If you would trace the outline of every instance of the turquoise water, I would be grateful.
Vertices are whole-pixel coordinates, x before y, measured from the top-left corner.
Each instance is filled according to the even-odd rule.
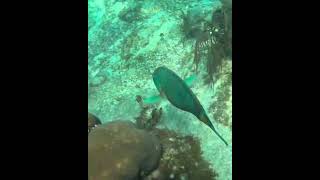
[[[152,0],[148,1],[136,0],[88,0],[88,111],[98,117],[103,124],[121,120],[131,121],[136,124],[136,117],[141,116],[142,106],[136,101],[138,95],[145,99],[149,97],[157,97],[159,93],[151,77],[155,69],[161,66],[165,66],[173,71],[182,79],[193,80],[190,87],[203,107],[215,128],[230,145],[226,147],[222,141],[214,134],[210,128],[200,121],[192,114],[176,107],[163,96],[150,105],[150,112],[146,112],[146,116],[152,116],[151,110],[155,108],[161,109],[161,115],[154,128],[171,131],[181,136],[189,135],[199,140],[203,158],[217,175],[214,179],[232,180],[232,78],[231,35],[231,5],[231,1],[225,0],[221,2],[217,0]],[[151,179],[151,174],[164,173],[154,168],[138,178],[143,179]],[[171,179],[188,179],[188,174],[172,173]],[[112,179],[120,179],[115,175]],[[89,141],[94,139],[93,134]]]

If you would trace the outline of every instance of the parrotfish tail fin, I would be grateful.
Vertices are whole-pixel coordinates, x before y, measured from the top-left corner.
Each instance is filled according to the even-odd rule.
[[[217,132],[210,120],[206,114],[202,116],[201,121],[208,125],[220,139],[224,142],[227,147],[228,145],[228,144],[224,138]]]
[[[184,79],[184,82],[188,85],[186,86],[191,87],[193,85],[197,78],[196,74],[194,74]]]
[[[228,144],[224,138],[215,130],[214,126],[210,123],[212,125],[210,127],[220,139],[224,142],[227,147],[228,145]]]
[[[162,98],[161,97],[160,95],[156,95],[154,96],[153,96],[146,98],[143,99],[143,104],[147,104],[145,105],[152,104],[156,104],[160,102]]]

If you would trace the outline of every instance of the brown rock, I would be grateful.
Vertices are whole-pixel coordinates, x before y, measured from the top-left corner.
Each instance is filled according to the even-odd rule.
[[[114,121],[109,123],[101,125],[93,129],[88,136],[88,168],[89,180],[133,180],[138,179],[141,174],[147,175],[153,170],[157,168],[161,155],[161,147],[158,139],[154,135],[150,134],[144,130],[137,129],[133,123],[129,121]]]

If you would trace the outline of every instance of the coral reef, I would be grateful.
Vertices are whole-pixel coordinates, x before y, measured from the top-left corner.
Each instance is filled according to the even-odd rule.
[[[157,129],[152,132],[156,134],[160,139],[163,149],[163,154],[160,161],[159,167],[155,170],[148,176],[143,179],[146,180],[170,180],[168,179],[177,180],[215,180],[219,175],[210,167],[208,162],[203,159],[201,150],[199,140],[191,136],[183,136],[178,134],[173,131],[168,130],[164,129]]]
[[[215,92],[216,90],[215,96],[216,98],[212,103],[209,108],[209,112],[211,111],[213,115],[213,119],[217,122],[225,126],[230,128],[232,130],[232,112],[231,108],[232,98],[232,74],[231,69],[232,69],[231,65],[231,61],[224,61],[222,65],[222,70],[220,79],[220,83],[216,85]]]
[[[156,124],[159,122],[163,112],[161,107],[159,108],[152,106],[151,105],[147,106],[142,104],[142,97],[138,95],[136,98],[136,99],[140,106],[141,110],[139,116],[135,118],[137,127],[141,129],[151,130],[151,129],[155,128]]]
[[[96,78],[92,78],[94,79],[90,82],[89,83],[90,88],[94,88],[99,86],[106,82],[107,81],[107,77],[105,76],[97,76]]]
[[[162,156],[160,160],[158,168],[149,175],[143,178],[143,180],[169,180],[167,179],[179,180],[183,179],[188,180],[199,180],[197,179],[213,180],[217,178],[217,173],[210,167],[208,162],[203,159],[199,139],[195,138],[192,136],[183,136],[171,130],[165,129],[161,129],[155,128],[156,124],[158,123],[161,116],[162,111],[153,106],[144,106],[141,102],[141,96],[137,96],[137,100],[140,105],[141,109],[142,109],[140,115],[136,120],[137,126],[147,130],[151,133],[158,137],[162,146]]]
[[[141,14],[141,4],[139,3],[135,3],[137,4],[133,4],[133,6],[126,8],[121,11],[118,16],[121,20],[129,23],[133,23],[132,22],[140,20],[142,18],[140,14]]]
[[[121,59],[127,61],[131,58],[136,51],[136,47],[135,46],[139,40],[139,37],[136,31],[134,31],[126,37],[123,41],[121,49]]]
[[[88,166],[89,180],[100,180],[107,179],[120,180],[124,179],[133,180],[179,180],[183,179],[188,180],[195,180],[199,179],[214,180],[219,176],[212,168],[207,161],[203,159],[199,140],[191,136],[183,136],[171,130],[155,128],[160,119],[163,111],[151,105],[145,106],[141,103],[141,96],[137,96],[137,100],[141,108],[140,116],[136,118],[136,125],[130,121],[117,120],[102,125],[96,126],[102,123],[97,117],[88,112],[88,131],[90,132],[88,136]]]
[[[137,179],[141,176],[147,175],[158,166],[159,161],[161,154],[161,147],[158,139],[154,135],[150,134],[143,130],[137,129],[133,123],[129,121],[124,121],[118,120],[105,124],[101,125],[92,130],[88,137],[88,170],[89,180],[104,180],[108,179],[117,180],[133,180]]]
[[[203,157],[219,175],[219,180],[232,180],[232,151],[228,148],[219,149],[221,143],[213,139],[212,132],[189,120],[194,118],[183,113],[176,113],[174,107],[165,102],[161,103],[162,111],[156,106],[139,109],[134,99],[137,94],[148,97],[157,93],[151,78],[152,73],[157,67],[165,65],[175,71],[184,78],[194,74],[199,78],[192,88],[201,101],[209,116],[212,121],[217,121],[217,129],[229,140],[232,133],[228,126],[232,127],[231,110],[231,84],[226,84],[228,75],[224,73],[224,68],[230,68],[224,65],[230,58],[222,59],[222,66],[214,65],[221,63],[217,61],[207,61],[210,55],[212,60],[217,59],[225,54],[231,54],[231,48],[219,42],[226,42],[227,37],[224,32],[230,32],[229,40],[231,37],[231,23],[227,26],[223,19],[230,19],[225,21],[231,22],[231,17],[227,12],[232,9],[227,7],[227,3],[231,4],[231,0],[215,0],[203,1],[191,0],[159,1],[153,0],[149,1],[135,0],[89,0],[88,8],[89,12],[88,31],[88,111],[98,115],[102,123],[108,123],[117,119],[125,119],[136,123],[136,128],[145,132],[156,134],[157,128],[167,128],[178,133],[188,134],[192,134],[201,140],[201,148]],[[156,170],[152,172],[152,176],[147,172],[134,178],[138,179],[157,177],[170,177],[173,166],[168,167],[166,171],[160,171],[159,165]],[[214,41],[220,44],[218,52],[224,52],[226,48],[230,51],[220,55],[209,49],[210,32],[214,33]],[[195,71],[196,63],[192,62],[195,53],[198,53],[199,74]],[[101,125],[99,125],[88,134],[89,138]],[[199,51],[195,52],[195,45],[197,38]],[[175,174],[175,178],[183,177],[187,177]],[[211,85],[213,89],[209,88],[204,81]],[[182,143],[183,136],[178,134]],[[107,163],[106,170],[111,166]],[[168,148],[162,154],[168,153]],[[210,77],[206,74],[215,74]],[[219,123],[227,125],[222,127]],[[105,165],[101,163],[99,168]],[[99,157],[108,156],[104,154]],[[212,67],[217,67],[215,71]],[[162,170],[166,167],[162,165]],[[206,78],[202,78],[204,74]]]

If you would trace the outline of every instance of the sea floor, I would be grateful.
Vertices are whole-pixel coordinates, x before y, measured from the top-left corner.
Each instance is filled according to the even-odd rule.
[[[197,79],[192,88],[194,92],[207,112],[217,130],[229,143],[228,147],[205,125],[199,121],[192,114],[180,110],[164,100],[159,104],[163,109],[163,116],[158,124],[158,128],[167,128],[183,134],[191,134],[200,139],[203,155],[217,173],[220,180],[232,180],[232,82],[228,78],[223,76],[215,81],[214,85],[207,85],[202,77],[206,73],[204,63],[200,63],[200,74],[196,72],[193,62],[195,40],[185,39],[181,27],[181,12],[191,8],[201,9],[201,13],[210,15],[214,8],[220,6],[220,1],[178,1],[150,1],[146,4],[141,1],[127,0],[89,0],[89,23],[88,32],[89,36],[88,75],[88,111],[99,117],[103,123],[121,119],[135,121],[134,118],[138,116],[141,110],[136,100],[137,94],[147,98],[158,93],[152,79],[152,73],[158,66],[165,66],[174,71],[181,77],[185,78],[196,73]],[[223,65],[224,71],[232,72],[232,61],[226,60]],[[228,93],[228,98],[218,98],[226,95]]]

